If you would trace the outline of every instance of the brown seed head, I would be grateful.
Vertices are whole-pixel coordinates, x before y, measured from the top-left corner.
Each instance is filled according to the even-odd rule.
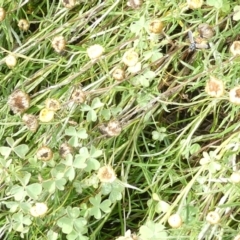
[[[64,51],[66,47],[66,41],[63,36],[55,36],[52,41],[52,46],[57,53],[60,53]]]
[[[28,20],[24,19],[20,19],[18,23],[18,26],[20,30],[24,31],[28,31],[29,30],[30,24]]]
[[[71,97],[72,100],[76,103],[84,103],[86,99],[86,93],[80,89],[75,89],[72,94]]]
[[[31,114],[24,114],[22,118],[23,121],[27,127],[31,132],[36,132],[37,128],[38,128],[39,124],[37,117]]]
[[[15,90],[9,97],[7,102],[10,108],[13,112],[15,114],[22,113],[26,111],[30,106],[30,98],[28,94],[19,89],[17,90]]]
[[[46,146],[42,146],[44,147],[39,148],[36,153],[37,159],[44,161],[48,161],[52,159],[53,155],[53,154],[52,150],[48,147]]]
[[[73,152],[73,148],[67,143],[62,143],[59,149],[59,153],[62,158],[66,158],[67,155],[72,153]]]
[[[116,68],[112,73],[112,77],[116,80],[119,81],[123,81],[125,78],[125,71],[124,70],[120,68]]]

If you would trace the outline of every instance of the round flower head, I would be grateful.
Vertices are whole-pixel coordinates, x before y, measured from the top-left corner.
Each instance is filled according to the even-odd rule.
[[[203,4],[203,0],[187,0],[187,4],[190,9],[196,9],[201,8]]]
[[[229,101],[235,104],[240,105],[240,86],[237,86],[230,90],[229,95]]]
[[[214,33],[214,32],[213,28],[208,25],[210,24],[204,23],[200,24],[198,27],[198,31],[201,37],[206,38],[204,39],[209,39],[213,37]]]
[[[6,15],[6,10],[5,12],[4,8],[0,8],[0,21],[3,21],[5,19]]]
[[[134,50],[130,49],[131,50],[126,51],[124,54],[122,59],[123,63],[129,67],[135,66],[138,62],[138,52],[137,54]]]
[[[168,219],[168,221],[169,225],[173,228],[177,228],[181,227],[182,223],[182,220],[179,214],[176,213],[176,214],[171,215]]]
[[[52,46],[57,53],[60,53],[64,51],[66,47],[66,41],[63,36],[55,36],[52,41]]]
[[[77,103],[84,103],[86,99],[86,93],[80,89],[75,89],[73,92],[71,97],[74,102]]]
[[[20,19],[18,23],[18,26],[20,30],[24,31],[28,31],[29,30],[30,24],[28,20],[24,19]]]
[[[63,6],[67,8],[73,8],[76,4],[76,0],[62,0]]]
[[[52,159],[53,155],[53,154],[52,150],[48,147],[46,146],[42,146],[44,147],[41,147],[37,150],[36,155],[37,159],[44,161],[48,161]]]
[[[30,214],[34,217],[43,217],[47,212],[48,208],[46,204],[44,203],[36,203],[35,205],[30,208]]]
[[[205,89],[206,93],[212,97],[216,97],[218,98],[222,96],[223,96],[224,92],[224,85],[223,81],[218,79],[214,77],[210,77],[210,80],[207,81]]]
[[[240,183],[240,172],[233,172],[230,177],[230,181],[233,183]]]
[[[94,60],[100,58],[103,54],[105,50],[101,45],[97,44],[91,46],[87,49],[87,53],[90,59]]]
[[[37,128],[38,128],[39,124],[37,117],[31,114],[24,114],[22,118],[23,121],[27,127],[31,132],[36,132]]]
[[[220,220],[220,217],[218,213],[213,211],[212,211],[208,213],[206,217],[206,221],[209,222],[209,223],[215,225],[213,224],[218,224]]]
[[[128,67],[128,71],[133,74],[135,74],[141,71],[142,65],[141,67],[141,62],[139,62],[134,66]]]
[[[112,72],[112,76],[115,80],[120,81],[124,80],[125,78],[125,71],[124,70],[120,68],[118,68],[114,69],[114,71]]]
[[[53,120],[54,118],[54,116],[55,112],[46,108],[43,108],[40,112],[39,116],[39,120],[42,122],[49,122]]]
[[[62,158],[66,158],[67,155],[72,153],[73,152],[73,148],[67,143],[62,143],[59,150],[59,153]]]
[[[240,55],[240,41],[234,41],[231,46],[230,48],[230,52],[231,52],[233,56],[237,56]]]
[[[14,55],[10,54],[7,56],[6,55],[5,61],[6,65],[11,69],[15,67],[17,63],[17,59]]]
[[[132,231],[128,230],[124,233],[126,234],[123,236],[118,237],[116,240],[135,240],[136,239],[136,235],[135,234],[131,234],[131,232]]]
[[[45,104],[46,108],[52,111],[56,111],[60,109],[61,107],[59,101],[56,99],[52,99],[50,98],[46,100]]]
[[[16,90],[10,95],[7,102],[10,108],[13,112],[15,114],[22,113],[26,111],[30,106],[30,99],[29,95],[21,90]]]
[[[102,167],[98,170],[98,174],[97,175],[100,181],[104,183],[111,183],[116,180],[116,175],[112,167],[110,166],[104,166]]]
[[[142,4],[142,0],[130,0],[127,2],[127,6],[132,7],[130,8],[136,9],[140,8]]]
[[[164,26],[163,22],[161,20],[157,19],[153,20],[152,20],[149,25],[149,30],[151,33],[158,34],[162,33]]]

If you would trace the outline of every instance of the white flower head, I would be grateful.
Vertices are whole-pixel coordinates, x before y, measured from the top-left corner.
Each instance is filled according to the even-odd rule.
[[[131,49],[127,51],[126,51],[123,56],[122,59],[123,63],[129,67],[135,66],[138,62],[139,56],[138,58],[138,53],[136,52],[132,49]]]
[[[104,183],[112,183],[114,180],[115,182],[116,176],[115,172],[112,167],[108,165],[109,166],[105,166],[101,167],[98,171],[98,174],[97,175],[100,181]]]
[[[240,105],[240,86],[237,86],[230,90],[229,95],[229,101],[237,105]]]
[[[46,204],[44,203],[36,203],[35,205],[31,207],[30,212],[30,214],[34,217],[43,217],[47,212],[48,208]]]
[[[87,49],[87,53],[90,59],[94,60],[100,58],[103,54],[105,50],[101,45],[97,44],[91,46]]]

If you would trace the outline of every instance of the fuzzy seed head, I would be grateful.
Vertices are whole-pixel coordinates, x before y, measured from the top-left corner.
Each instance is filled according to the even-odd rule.
[[[203,0],[187,0],[187,4],[190,9],[196,9],[201,8],[203,4]]]
[[[207,39],[209,39],[213,37],[214,33],[214,31],[212,27],[210,27],[210,25],[206,23],[203,23],[198,26],[198,31],[201,37]]]
[[[57,53],[60,53],[64,51],[66,47],[66,41],[63,36],[55,36],[52,40],[52,46]]]
[[[37,128],[38,130],[39,123],[37,117],[31,114],[24,114],[22,118],[22,119],[24,123],[31,132],[36,132]]]
[[[125,78],[125,71],[124,70],[120,68],[116,68],[112,73],[112,77],[116,80],[119,81],[123,81]]]
[[[212,97],[214,97],[219,98],[219,97],[223,96],[224,92],[224,85],[223,81],[216,78],[212,76],[211,76],[209,80],[207,81],[205,89],[206,93]]]
[[[48,147],[46,146],[42,146],[44,147],[41,147],[37,150],[36,155],[37,159],[44,161],[48,161],[52,159],[53,155],[53,154],[52,150]]]
[[[164,26],[163,22],[161,20],[157,19],[153,20],[152,20],[149,25],[149,30],[151,33],[158,34],[162,33]]]
[[[50,98],[46,100],[45,104],[46,108],[52,111],[58,111],[61,107],[61,106],[58,100],[56,99],[54,99]]]
[[[97,44],[91,46],[87,49],[87,53],[90,59],[93,60],[100,58],[103,54],[105,50],[101,45]]]
[[[66,158],[67,155],[72,153],[73,152],[73,148],[67,143],[62,143],[59,149],[59,153],[62,158]]]
[[[20,19],[18,23],[18,26],[20,30],[24,31],[28,31],[29,30],[30,24],[28,20],[24,19]]]
[[[41,217],[45,216],[45,215],[47,212],[48,208],[46,204],[44,203],[36,203],[35,205],[30,208],[30,214],[34,217]]]
[[[233,183],[240,183],[240,172],[233,172],[230,177],[230,181]]]
[[[169,224],[172,228],[178,228],[182,226],[182,220],[180,215],[176,213],[172,215],[168,218],[168,222]]]
[[[122,130],[121,125],[119,121],[113,120],[114,121],[110,121],[107,125],[106,129],[105,130],[107,134],[107,135],[111,137],[120,135],[120,134]]]
[[[116,179],[116,175],[112,167],[110,166],[104,166],[102,167],[98,170],[98,174],[97,175],[100,181],[104,183],[111,183]]]
[[[54,114],[55,112],[46,108],[43,108],[40,112],[39,116],[39,120],[42,122],[49,122],[53,120],[54,118]]]
[[[130,0],[127,2],[127,6],[132,7],[130,8],[136,9],[140,8],[142,5],[142,0]]]
[[[135,52],[135,51],[131,49],[127,51],[124,54],[122,59],[123,63],[129,67],[135,66],[138,62],[139,58],[138,55],[139,54]]]
[[[229,101],[237,105],[240,105],[240,86],[237,86],[230,90],[229,95]]]
[[[76,103],[84,103],[86,99],[86,93],[80,89],[75,89],[72,94],[71,97],[72,100]]]
[[[230,52],[231,52],[233,56],[237,56],[240,55],[240,41],[234,41],[231,46],[230,48]]]
[[[208,213],[206,217],[206,221],[209,223],[214,225],[219,223],[220,219],[220,217],[218,213],[214,211],[212,211]]]
[[[17,59],[14,55],[10,54],[7,56],[6,55],[5,61],[6,65],[11,69],[15,67],[17,63]]]
[[[76,0],[62,0],[63,6],[66,8],[73,8],[76,4]]]
[[[19,90],[14,91],[9,97],[7,102],[10,108],[13,112],[15,114],[20,114],[26,111],[30,106],[30,99],[29,95],[21,90],[17,89]]]
[[[6,15],[6,10],[5,12],[4,8],[0,8],[0,21],[3,21],[5,19]]]

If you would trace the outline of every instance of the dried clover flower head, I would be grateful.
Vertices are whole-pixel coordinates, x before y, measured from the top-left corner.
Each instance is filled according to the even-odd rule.
[[[67,143],[63,143],[60,145],[59,152],[59,153],[62,158],[66,158],[67,155],[72,153],[73,152],[73,148]]]
[[[26,111],[30,106],[30,99],[29,95],[21,90],[16,90],[10,95],[7,102],[10,108],[13,112],[15,114],[22,113]]]
[[[128,67],[128,71],[133,74],[135,74],[139,72],[140,72],[142,67],[141,62],[139,62],[135,65],[130,67]]]
[[[109,136],[118,136],[121,132],[122,130],[120,122],[115,120],[110,121],[107,125],[106,130],[106,131]]]
[[[1,7],[0,10],[0,21],[3,21],[5,19],[6,15],[6,11],[4,10],[5,9]]]
[[[214,211],[212,211],[208,213],[206,217],[206,221],[209,223],[215,225],[213,224],[218,224],[220,220],[220,217],[218,213]]]
[[[50,98],[46,100],[45,104],[46,108],[52,111],[58,111],[61,107],[61,106],[58,100],[56,99],[54,99]]]
[[[52,159],[53,155],[53,154],[52,150],[48,147],[46,146],[42,146],[44,147],[41,147],[37,150],[36,155],[37,159],[44,161],[48,161]]]
[[[203,0],[187,0],[187,4],[190,9],[196,9],[201,8],[203,4]]]
[[[136,52],[132,49],[131,49],[127,51],[126,51],[123,56],[122,59],[123,63],[129,67],[134,66],[138,63],[138,53]]]
[[[71,97],[72,100],[76,103],[84,103],[86,99],[86,93],[80,89],[75,89],[72,94]]]
[[[136,9],[140,8],[142,5],[142,0],[130,0],[127,2],[127,6],[132,7],[130,8]]]
[[[207,81],[205,89],[206,93],[212,97],[218,97],[216,98],[223,96],[224,92],[224,85],[223,81],[216,78],[212,76],[211,76],[209,80]]]
[[[231,52],[233,56],[237,56],[240,55],[240,41],[234,41],[231,46],[230,48],[230,52]]]
[[[20,30],[24,31],[28,31],[29,30],[30,24],[28,20],[24,19],[20,19],[18,23],[18,26]]]
[[[17,63],[17,58],[12,54],[8,54],[10,55],[6,56],[5,61],[6,65],[11,69],[15,67]]]
[[[39,120],[42,122],[49,122],[53,120],[54,118],[54,116],[55,112],[46,108],[43,108],[40,112],[39,116]]]
[[[47,212],[48,208],[46,204],[44,203],[36,203],[35,205],[30,208],[30,214],[34,217],[43,217]]]
[[[209,39],[213,37],[214,33],[214,31],[212,27],[208,24],[207,23],[203,23],[198,26],[198,31],[201,37],[206,38],[204,39]]]
[[[240,172],[233,172],[230,177],[230,181],[233,183],[240,183]]]
[[[157,19],[153,20],[152,20],[149,25],[149,30],[151,33],[158,34],[162,33],[164,26],[163,22],[161,20]]]
[[[22,118],[23,121],[27,127],[31,132],[36,132],[37,128],[38,128],[39,124],[37,117],[31,114],[24,114]]]
[[[76,4],[76,0],[62,0],[63,6],[67,8],[73,8]]]
[[[116,179],[116,175],[112,167],[110,166],[104,166],[100,168],[99,167],[98,173],[97,175],[100,181],[104,183],[111,183]]]
[[[97,44],[91,46],[87,49],[87,53],[90,59],[94,60],[97,59],[102,56],[105,50],[101,45]]]
[[[120,68],[118,68],[114,69],[114,71],[112,72],[112,76],[115,80],[119,81],[123,81],[125,78],[125,71],[124,70]]]
[[[229,101],[235,104],[240,105],[240,86],[237,86],[230,90],[229,95]]]
[[[116,239],[117,240],[136,240],[137,238],[138,237],[134,234],[131,234],[131,231],[129,230],[127,230],[124,235],[125,236],[121,236]]]
[[[182,223],[182,220],[180,215],[176,213],[172,215],[168,218],[168,221],[169,225],[173,228],[177,228],[181,227]]]
[[[236,235],[238,236],[235,236],[233,240],[240,240],[240,235]]]
[[[66,47],[66,41],[63,36],[55,36],[52,40],[52,46],[57,53],[60,53],[64,51]]]

